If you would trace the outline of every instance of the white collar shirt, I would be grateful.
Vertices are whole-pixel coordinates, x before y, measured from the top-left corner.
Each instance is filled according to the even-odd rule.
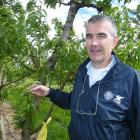
[[[86,66],[87,70],[87,74],[89,77],[89,83],[90,87],[96,83],[98,81],[102,80],[111,68],[116,64],[116,61],[113,54],[111,57],[111,61],[108,65],[107,67],[99,69],[95,69],[94,66],[93,66],[91,61],[89,61],[89,62]]]

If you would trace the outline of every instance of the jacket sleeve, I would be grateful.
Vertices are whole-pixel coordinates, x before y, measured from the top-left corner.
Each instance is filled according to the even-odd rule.
[[[78,83],[77,77],[80,75],[78,74],[80,70],[80,67],[79,67],[75,76],[73,87],[73,90],[69,93],[64,92],[58,89],[52,89],[51,87],[50,91],[49,96],[48,96],[53,103],[64,109],[70,109],[71,107],[71,101],[72,95],[74,92],[74,88],[75,88],[77,83]]]
[[[57,89],[52,89],[51,87],[50,91],[49,96],[48,96],[53,103],[59,106],[64,109],[70,109],[71,99],[71,93],[66,93],[61,91]]]
[[[139,140],[140,138],[140,73],[136,72],[136,73],[133,79],[132,92],[131,104],[130,111],[130,117],[132,130],[133,140]]]

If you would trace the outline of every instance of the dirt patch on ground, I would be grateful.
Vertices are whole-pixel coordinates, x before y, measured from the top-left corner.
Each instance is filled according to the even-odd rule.
[[[21,140],[21,130],[20,130],[16,128],[13,120],[14,112],[14,111],[11,106],[8,102],[4,102],[0,104],[0,140]]]

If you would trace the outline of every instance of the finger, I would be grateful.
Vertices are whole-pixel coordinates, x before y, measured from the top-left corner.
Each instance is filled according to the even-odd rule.
[[[41,83],[42,82],[36,81],[35,80],[35,84],[40,85]]]
[[[30,90],[31,90],[38,86],[38,84],[34,84],[29,87],[27,88]]]

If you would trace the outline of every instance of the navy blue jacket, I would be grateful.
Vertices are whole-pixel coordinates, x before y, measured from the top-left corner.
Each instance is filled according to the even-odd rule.
[[[65,109],[71,109],[71,119],[69,127],[69,132],[70,140],[133,140],[140,140],[140,74],[136,71],[128,66],[120,62],[115,55],[116,63],[102,80],[97,82],[91,87],[89,85],[89,78],[88,78],[86,66],[90,59],[87,59],[84,63],[79,66],[75,79],[73,90],[71,94],[66,94],[58,90],[50,89],[49,99],[57,105]]]

